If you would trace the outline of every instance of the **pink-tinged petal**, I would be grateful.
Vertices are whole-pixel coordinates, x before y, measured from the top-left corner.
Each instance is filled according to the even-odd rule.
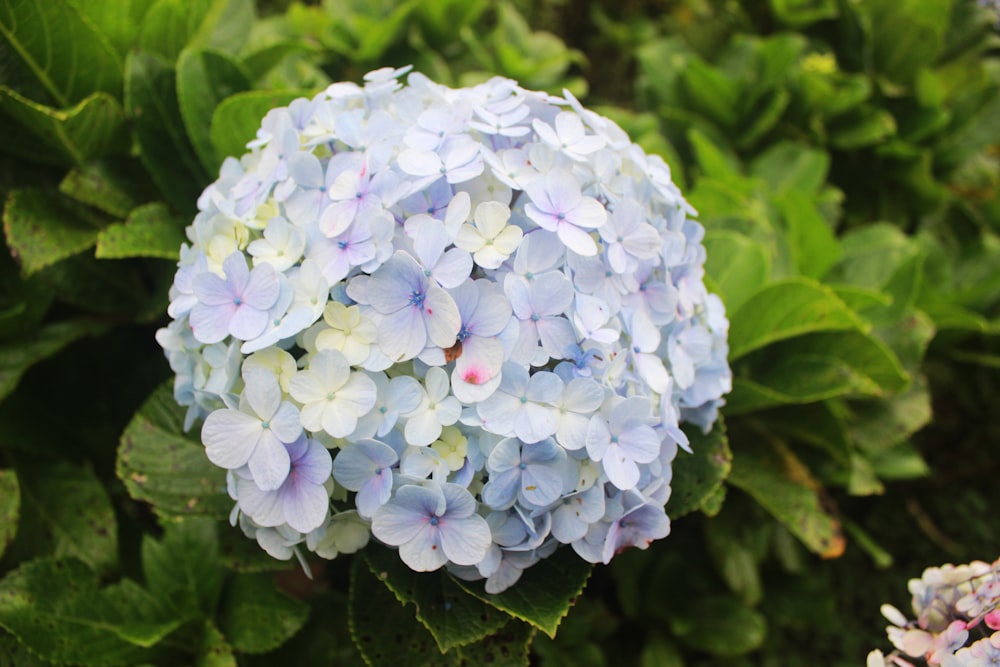
[[[471,566],[480,562],[485,556],[492,542],[492,538],[488,525],[484,519],[478,515],[474,514],[462,519],[445,519],[439,526],[439,537],[441,545],[448,559],[455,564]]]
[[[434,345],[443,348],[451,347],[454,343],[461,326],[461,318],[457,307],[454,301],[446,291],[438,287],[430,286],[427,290],[423,307],[423,318],[426,325],[427,336]]]
[[[402,309],[385,316],[378,330],[377,342],[382,351],[394,362],[402,361],[416,357],[424,348],[427,342],[427,330],[422,312],[416,307],[408,306]]]
[[[640,475],[638,467],[635,462],[624,453],[620,447],[612,445],[607,450],[602,460],[604,470],[612,484],[619,489],[626,490],[634,488],[638,482]]]
[[[254,450],[262,431],[260,420],[239,411],[228,409],[220,409],[209,414],[202,428],[201,437],[206,449],[206,454],[210,461],[216,465],[228,469],[238,468],[246,464]]]
[[[234,338],[245,341],[254,339],[261,335],[267,327],[269,320],[268,312],[259,310],[245,304],[237,307],[229,323],[229,332]]]
[[[257,485],[263,490],[274,490],[279,488],[287,477],[290,470],[290,458],[284,445],[268,430],[264,430],[247,463]]]
[[[329,508],[329,498],[325,488],[321,485],[310,483],[303,480],[297,480],[291,483],[286,483],[279,492],[283,500],[285,521],[294,529],[302,533],[307,533],[322,525],[326,519]]]
[[[501,381],[501,377],[498,375],[492,379],[482,383],[467,382],[463,377],[479,381],[480,371],[474,366],[470,366],[464,372],[464,376],[459,376],[457,370],[452,373],[452,390],[456,398],[466,405],[476,404],[487,399],[494,394]]]
[[[412,539],[399,547],[399,553],[401,560],[413,570],[419,572],[427,572],[436,570],[443,566],[447,561],[440,539],[439,527],[434,527],[424,523],[420,532]]]
[[[282,503],[278,491],[264,491],[258,488],[253,480],[239,479],[237,483],[237,493],[239,508],[253,519],[258,524],[265,527],[279,526],[285,522]]]
[[[462,354],[455,362],[455,371],[466,383],[480,385],[497,376],[502,368],[504,353],[503,345],[497,338],[484,338],[477,336],[470,336],[462,345]]]
[[[597,244],[588,232],[572,224],[564,222],[557,225],[556,231],[560,240],[571,250],[581,256],[593,256],[597,254]]]
[[[228,304],[211,306],[200,303],[195,304],[190,313],[190,323],[194,338],[202,343],[209,344],[220,342],[229,335],[229,326],[237,307],[231,300]]]
[[[208,306],[216,306],[233,304],[236,294],[231,284],[213,273],[206,271],[196,275],[192,281],[192,289],[199,302]]]

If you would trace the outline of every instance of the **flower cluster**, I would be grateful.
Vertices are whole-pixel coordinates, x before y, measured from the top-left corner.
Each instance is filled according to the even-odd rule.
[[[473,88],[452,90],[418,75],[387,69],[369,73],[363,86],[343,82],[268,113],[244,157],[225,161],[219,179],[201,195],[172,289],[169,314],[175,319],[157,334],[176,375],[175,398],[187,408],[187,428],[204,418],[200,433],[209,460],[227,470],[234,520],[270,554],[285,559],[304,548],[328,558],[363,547],[370,535],[399,549],[401,560],[419,572],[447,566],[458,576],[487,579],[487,591],[500,591],[515,583],[523,570],[565,543],[590,562],[606,562],[622,548],[646,545],[670,532],[664,506],[670,493],[671,463],[678,446],[689,449],[681,418],[709,430],[731,385],[724,308],[703,284],[703,232],[660,159],[648,156],[614,123],[583,108],[575,99],[524,90],[500,77]]]
[[[1000,665],[1000,560],[990,564],[980,561],[958,566],[947,565],[925,569],[920,579],[911,579],[908,584],[916,620],[909,620],[896,608],[888,604],[882,606],[882,614],[893,624],[887,627],[887,634],[896,650],[887,656],[876,650],[868,655],[868,667],[913,667],[914,663],[903,656],[943,667],[984,667],[988,665]]]

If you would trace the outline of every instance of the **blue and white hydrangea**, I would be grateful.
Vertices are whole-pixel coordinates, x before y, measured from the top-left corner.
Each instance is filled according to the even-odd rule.
[[[371,537],[399,549],[401,560],[417,571],[447,567],[459,577],[487,579],[487,591],[498,592],[514,584],[523,570],[565,543],[590,562],[607,562],[624,547],[645,547],[668,534],[671,465],[678,448],[691,449],[679,419],[709,430],[731,386],[724,307],[703,283],[703,231],[660,158],[648,156],[613,122],[585,109],[574,98],[524,90],[505,78],[455,91],[403,70],[370,72],[363,85],[338,82],[316,96],[270,111],[244,157],[224,161],[219,178],[201,195],[170,295],[171,324],[157,334],[176,375],[175,398],[188,409],[187,427],[199,423],[208,459],[228,471],[234,522],[279,559],[308,550],[327,558],[362,548]]]

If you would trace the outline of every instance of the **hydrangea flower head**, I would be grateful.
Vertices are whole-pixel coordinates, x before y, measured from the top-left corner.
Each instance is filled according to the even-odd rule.
[[[704,286],[704,233],[659,158],[647,156],[616,124],[583,108],[575,98],[529,91],[501,78],[453,91],[405,68],[372,71],[361,85],[342,83],[268,113],[244,156],[229,159],[198,201],[199,212],[189,227],[170,296],[171,324],[157,334],[176,375],[175,400],[188,408],[187,425],[199,422],[208,459],[228,471],[234,523],[279,559],[309,551],[327,559],[362,548],[370,537],[398,549],[403,562],[418,571],[447,567],[460,577],[486,578],[490,593],[514,586],[523,571],[564,545],[591,562],[607,562],[622,549],[646,546],[670,532],[665,506],[676,447],[689,448],[680,419],[709,430],[731,385],[724,308]],[[962,606],[971,613],[992,604],[995,586],[962,591]]]

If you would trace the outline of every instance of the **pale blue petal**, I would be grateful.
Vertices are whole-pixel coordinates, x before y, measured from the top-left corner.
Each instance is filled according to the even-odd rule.
[[[269,431],[264,431],[248,461],[249,468],[258,487],[264,490],[273,490],[278,489],[288,476],[290,469],[290,458],[284,445]]]
[[[294,442],[302,433],[302,426],[300,420],[299,410],[290,402],[284,401],[280,405],[275,413],[271,418],[269,425],[270,430],[277,438],[283,442]]]
[[[397,490],[394,497],[374,514],[372,525],[372,531],[376,538],[389,545],[398,546],[411,540],[427,525],[430,518],[445,513],[445,498],[439,489],[413,485],[404,485]]]
[[[439,537],[441,545],[448,559],[458,565],[475,565],[484,558],[492,542],[491,534],[486,520],[477,514],[472,514],[464,518],[443,520],[439,527]]]
[[[229,322],[228,333],[237,339],[245,341],[254,339],[264,333],[270,320],[269,316],[267,311],[254,308],[246,304],[236,307]]]
[[[374,440],[362,440],[357,443],[348,445],[339,452],[333,464],[333,474],[336,481],[349,490],[357,491],[376,474],[379,469],[390,467],[396,463],[398,459],[395,451],[389,446],[384,443]]]
[[[514,417],[514,433],[525,443],[536,443],[554,434],[557,426],[556,409],[529,402],[522,405]]]
[[[432,270],[432,275],[442,287],[453,288],[463,283],[471,274],[473,267],[473,261],[471,255],[465,251],[457,248],[453,248],[445,252]]]
[[[496,336],[506,327],[512,315],[512,308],[510,302],[501,294],[490,294],[480,298],[476,307],[474,317],[468,322],[470,331],[477,336],[483,337]]]
[[[202,343],[211,344],[222,341],[229,335],[229,325],[237,306],[230,301],[229,303],[215,306],[211,306],[200,303],[195,304],[190,313],[190,323],[195,339]]]
[[[623,433],[619,437],[619,445],[632,459],[639,463],[648,463],[656,459],[660,452],[661,446],[661,439],[651,427],[646,425],[638,425]]]
[[[401,560],[413,570],[419,572],[427,572],[436,570],[443,566],[448,560],[441,545],[439,527],[430,526],[425,522],[419,526],[420,530],[413,538],[399,547],[399,553]]]
[[[515,467],[499,473],[491,474],[490,479],[482,489],[481,494],[482,501],[492,508],[499,510],[508,508],[514,504],[521,486],[521,470]]]
[[[247,463],[262,433],[260,420],[239,411],[228,409],[220,409],[209,414],[202,428],[201,437],[206,449],[206,454],[210,461],[216,465],[228,469],[239,468]]]
[[[609,481],[616,487],[622,490],[634,489],[640,477],[638,466],[622,448],[612,444],[606,449],[602,462],[604,469]]]
[[[461,327],[461,319],[458,309],[450,295],[443,289],[433,286],[429,286],[425,295],[423,310],[423,318],[426,325],[427,335],[431,342],[438,347],[445,348],[451,347],[454,343]]]
[[[237,495],[239,508],[261,526],[272,527],[285,523],[283,506],[278,491],[264,491],[258,488],[253,480],[239,479],[237,483]]]
[[[498,443],[491,452],[487,460],[487,468],[492,475],[501,472],[515,468],[521,463],[521,444],[519,440],[515,438],[506,438]]]
[[[325,488],[322,484],[316,484],[300,479],[289,479],[279,491],[283,501],[285,519],[289,526],[302,533],[307,533],[321,526],[325,522],[329,508],[329,498]]]
[[[562,494],[562,475],[557,468],[544,465],[529,465],[522,474],[521,481],[521,491],[524,499],[537,507],[545,507],[559,498]]]
[[[391,496],[393,477],[391,470],[383,467],[380,472],[369,479],[358,492],[355,499],[359,514],[363,517],[368,518],[372,517],[377,510],[388,501]]]
[[[385,316],[378,329],[377,342],[383,353],[395,362],[402,361],[416,357],[424,348],[427,342],[427,331],[422,313],[418,308],[411,306],[407,307]]]
[[[544,403],[554,403],[558,400],[564,389],[564,382],[554,373],[546,371],[540,371],[532,375],[529,380],[525,391],[525,395],[529,401]]]
[[[277,378],[271,371],[260,367],[248,368],[244,373],[245,387],[242,395],[256,415],[266,422],[272,418],[280,405],[282,394]]]

